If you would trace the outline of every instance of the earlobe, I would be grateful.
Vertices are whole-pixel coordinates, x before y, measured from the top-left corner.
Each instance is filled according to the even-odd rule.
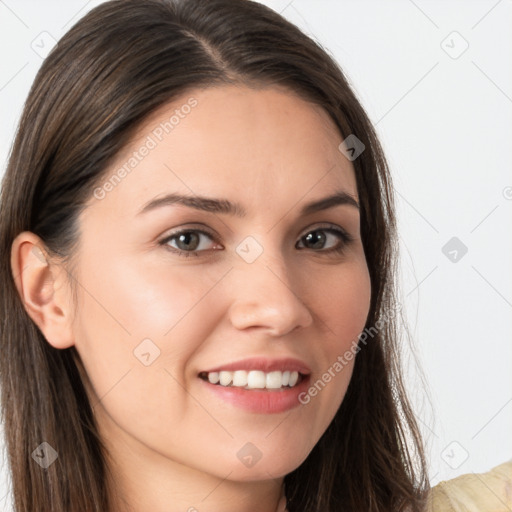
[[[52,261],[44,251],[44,244],[40,238],[32,232],[24,231],[17,236],[13,242],[11,249],[11,268],[16,287],[26,311],[39,328],[49,343],[54,347],[59,349],[68,348],[74,344],[73,334],[71,328],[71,302],[67,296],[68,290],[66,283],[67,274],[64,268]]]

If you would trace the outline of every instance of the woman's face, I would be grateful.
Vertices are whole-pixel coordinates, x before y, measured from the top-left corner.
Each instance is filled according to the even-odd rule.
[[[281,88],[254,89],[228,86],[193,91],[154,113],[111,166],[80,217],[81,241],[77,271],[79,305],[73,328],[74,341],[90,382],[91,401],[101,430],[113,452],[123,459],[151,460],[160,467],[177,463],[200,472],[240,481],[259,480],[283,476],[300,465],[328,427],[344,397],[355,362],[343,355],[353,349],[370,310],[370,279],[361,240],[359,209],[347,200],[306,208],[339,192],[359,201],[353,165],[337,148],[343,139],[325,112]],[[281,387],[283,375],[297,370],[307,375],[294,386]],[[236,387],[214,384],[220,378],[236,377]],[[268,385],[276,389],[244,389],[244,376],[256,386]],[[188,204],[164,198],[170,194],[189,197]],[[353,240],[348,242],[334,230],[345,231]]]

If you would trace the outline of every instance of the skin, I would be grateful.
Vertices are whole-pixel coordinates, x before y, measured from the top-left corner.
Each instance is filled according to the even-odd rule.
[[[273,87],[256,90],[241,86],[224,86],[193,91],[153,113],[106,172],[107,179],[137,151],[159,123],[165,121],[192,96],[198,103],[102,200],[92,196],[80,218],[81,236],[74,279],[78,282],[79,303],[75,317],[67,273],[57,260],[43,259],[36,247],[46,256],[43,241],[29,231],[19,234],[12,246],[12,270],[26,309],[52,346],[61,349],[75,345],[86,370],[84,378],[99,427],[112,458],[112,492],[123,496],[135,511],[176,512],[275,512],[282,488],[283,477],[303,462],[327,428],[341,404],[352,375],[353,359],[307,404],[282,413],[262,414],[247,412],[210,395],[197,375],[202,370],[251,356],[298,357],[312,369],[311,382],[315,382],[346,351],[364,328],[370,305],[370,279],[361,239],[359,209],[348,205],[340,205],[302,217],[298,214],[303,205],[342,189],[358,200],[354,168],[337,147],[343,138],[325,111],[284,89]],[[201,211],[179,205],[166,206],[137,216],[138,211],[152,198],[170,192],[229,199],[247,209],[247,217]],[[158,242],[180,229],[210,229],[218,240],[199,234],[198,256],[182,257],[169,249],[187,251],[177,238],[160,246]],[[248,235],[256,239],[264,251],[253,263],[247,263],[235,250]],[[135,348],[147,337],[160,349],[160,355],[147,367],[134,354]],[[249,441],[262,453],[262,458],[250,468],[241,463],[236,453]],[[347,231],[353,238],[340,253],[324,251],[345,244],[338,236],[321,230],[327,222]],[[304,238],[308,233],[328,235],[323,246],[308,246]],[[127,510],[120,501],[117,510]]]

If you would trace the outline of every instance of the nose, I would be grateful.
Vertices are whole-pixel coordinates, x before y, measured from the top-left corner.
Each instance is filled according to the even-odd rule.
[[[258,328],[267,330],[270,335],[277,336],[282,336],[299,328],[308,327],[314,321],[310,310],[302,300],[292,283],[282,259],[277,263],[277,258],[270,259],[261,257],[253,263],[239,262],[233,270],[231,277],[235,279],[234,288],[234,299],[229,310],[230,321],[234,327],[241,330],[249,328]]]

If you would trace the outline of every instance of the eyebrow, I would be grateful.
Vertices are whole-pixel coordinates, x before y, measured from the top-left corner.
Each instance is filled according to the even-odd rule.
[[[203,211],[217,213],[233,215],[239,217],[245,217],[247,214],[246,210],[238,203],[234,203],[226,199],[220,199],[171,193],[160,197],[158,197],[146,203],[137,215],[143,214],[161,207],[175,205],[177,204]],[[359,204],[353,196],[344,191],[338,191],[327,197],[306,204],[301,210],[301,215],[307,215],[340,205],[346,205],[354,207],[359,210]]]

